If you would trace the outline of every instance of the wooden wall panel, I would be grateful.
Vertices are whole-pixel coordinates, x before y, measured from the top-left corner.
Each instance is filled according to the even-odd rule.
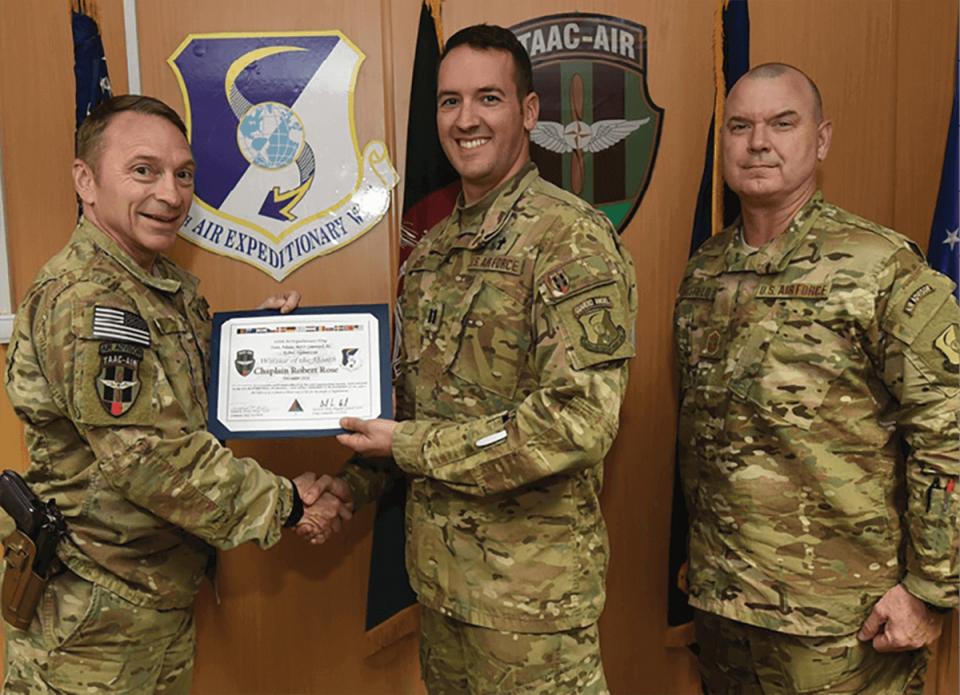
[[[926,253],[941,174],[954,84],[958,14],[958,3],[949,1],[927,2],[912,0],[896,4],[897,47],[896,96],[894,155],[895,184],[893,190],[894,212],[892,223],[895,229],[917,241]]]
[[[821,184],[826,198],[863,216],[887,225],[893,225],[894,152],[896,87],[895,79],[897,62],[894,0],[849,0],[842,2],[820,0],[798,3],[787,0],[766,0],[751,3],[751,64],[786,62],[801,68],[817,82],[824,100],[825,116],[833,120],[833,144],[821,172]]]
[[[0,6],[0,145],[3,151],[3,180],[12,303],[17,305],[42,264],[63,246],[73,228],[76,214],[71,175],[75,114],[72,45],[69,2],[59,1],[34,3],[6,1]]]
[[[664,648],[666,569],[675,402],[671,373],[670,320],[674,292],[685,262],[712,98],[711,59],[713,0],[644,0],[592,0],[575,8],[627,18],[648,26],[649,94],[666,111],[659,155],[645,200],[623,237],[637,261],[640,293],[639,356],[635,359],[619,437],[607,461],[604,506],[612,544],[608,604],[601,627],[607,677],[614,693],[692,693],[697,687],[688,651]],[[755,0],[752,4],[752,63],[779,60],[798,64],[819,82],[834,129],[834,146],[822,173],[823,188],[831,200],[925,242],[941,163],[951,82],[944,67],[953,56],[957,9],[950,0]],[[199,648],[195,693],[260,692],[420,693],[414,636],[368,658],[362,631],[372,510],[366,510],[339,537],[318,550],[289,539],[267,553],[247,546],[222,555],[219,607],[207,588],[198,603]],[[40,265],[68,238],[75,210],[69,172],[72,150],[74,93],[67,0],[35,3],[0,0],[0,127],[14,301],[19,301]],[[165,60],[189,32],[341,29],[367,54],[356,88],[359,139],[386,139],[396,170],[403,172],[407,109],[419,0],[312,1],[138,0],[142,91],[182,108],[179,89]],[[244,264],[214,255],[180,240],[173,257],[202,278],[202,287],[216,310],[251,307],[281,286],[303,291],[305,304],[389,301],[393,292],[397,207],[383,222],[351,246],[305,265],[280,284]],[[279,473],[293,475],[306,468],[329,473],[339,469],[345,453],[331,441],[234,443],[237,454],[251,455]],[[471,22],[509,23],[574,8],[563,0],[488,0],[482,4],[448,0],[443,11],[446,36]],[[127,90],[122,0],[94,0],[116,93]],[[4,395],[0,399],[0,439],[15,468],[26,466],[22,432]],[[957,659],[945,653],[932,668],[929,692],[955,693]],[[941,649],[956,644],[956,625]]]
[[[16,416],[9,401],[4,394],[0,401],[0,441],[2,445],[0,452],[0,469],[10,468],[21,472],[25,471],[29,463],[23,433],[23,427],[20,421]],[[5,365],[8,350],[6,344],[0,344],[0,365]]]

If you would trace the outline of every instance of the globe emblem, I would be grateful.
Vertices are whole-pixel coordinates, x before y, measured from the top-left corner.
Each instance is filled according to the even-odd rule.
[[[237,140],[240,151],[249,162],[257,166],[269,169],[280,169],[293,162],[304,145],[304,128],[298,116],[285,105],[274,102],[264,102],[253,106],[240,118],[237,130]]]

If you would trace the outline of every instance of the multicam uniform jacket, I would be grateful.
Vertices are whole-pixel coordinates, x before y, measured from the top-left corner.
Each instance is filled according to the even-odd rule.
[[[627,359],[634,354],[635,278],[632,261],[605,217],[575,197],[549,184],[530,166],[473,206],[459,208],[420,242],[408,261],[400,306],[402,333],[396,381],[398,420],[393,447],[396,464],[410,478],[406,517],[408,573],[421,603],[470,624],[520,632],[551,632],[594,623],[603,608],[608,541],[598,499],[602,481],[602,461],[615,436],[627,378]],[[368,468],[352,464],[344,472],[359,502],[378,496],[385,478]]]
[[[901,581],[912,594],[937,606],[956,606],[957,595],[958,427],[958,310],[950,280],[930,269],[912,243],[895,233],[824,202],[818,192],[797,215],[787,232],[754,252],[744,245],[736,226],[708,241],[689,263],[679,293],[675,316],[682,399],[679,429],[681,467],[691,519],[689,586],[692,606],[756,626],[799,635],[845,635],[857,630],[878,598]],[[910,446],[904,457],[901,438]]]
[[[56,500],[69,525],[69,537],[60,545],[59,556],[73,572],[139,605],[155,608],[179,608],[191,605],[212,553],[211,545],[226,549],[251,539],[266,547],[276,542],[293,505],[292,484],[246,459],[236,458],[205,431],[209,325],[207,302],[197,293],[197,280],[165,258],[158,258],[152,275],[136,264],[115,242],[87,222],[81,222],[67,246],[42,269],[17,312],[6,370],[6,388],[13,406],[24,423],[31,463],[25,479],[39,496]]]

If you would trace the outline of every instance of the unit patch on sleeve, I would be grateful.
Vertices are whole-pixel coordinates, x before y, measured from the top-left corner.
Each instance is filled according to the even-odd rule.
[[[137,314],[120,309],[97,305],[94,309],[92,338],[113,341],[121,341],[149,347],[151,346],[151,339],[149,329],[145,320]]]
[[[935,339],[934,345],[945,357],[949,366],[953,368],[949,370],[955,372],[960,363],[960,337],[958,337],[958,330],[957,325],[951,324]]]
[[[583,332],[580,342],[583,347],[592,352],[607,354],[613,354],[624,342],[626,338],[625,328],[614,323],[610,310],[612,303],[609,297],[599,296],[589,298],[574,307],[574,314],[578,321]]]
[[[100,371],[96,378],[96,389],[102,405],[108,414],[114,417],[120,417],[128,411],[136,400],[140,392],[141,384],[138,371],[143,357],[143,350],[140,346],[114,342],[104,342],[99,345]]]

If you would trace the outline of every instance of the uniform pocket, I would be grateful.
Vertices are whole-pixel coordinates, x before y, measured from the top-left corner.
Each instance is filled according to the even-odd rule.
[[[40,613],[44,642],[50,650],[61,649],[76,641],[82,633],[94,620],[98,612],[98,602],[102,589],[95,584],[81,578],[72,572],[67,571],[51,580],[42,597]]]
[[[508,399],[512,397],[516,389],[520,370],[527,357],[532,341],[526,307],[510,295],[489,284],[479,276],[467,296],[468,308],[460,323],[462,328],[450,370],[458,378]]]
[[[820,324],[795,312],[787,311],[770,326],[776,331],[757,332],[758,339],[741,355],[730,383],[731,391],[737,396],[750,402],[758,408],[762,416],[775,426],[794,426],[808,431],[816,418],[818,410],[835,379],[850,366],[858,350],[849,340]]]

